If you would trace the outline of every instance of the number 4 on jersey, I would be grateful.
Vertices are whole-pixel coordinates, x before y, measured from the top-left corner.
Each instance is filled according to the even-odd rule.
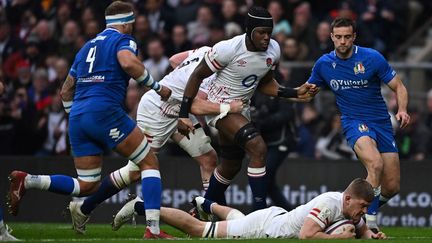
[[[89,68],[88,73],[91,73],[93,68],[93,64],[95,60],[96,52],[96,46],[91,48],[90,47],[86,60],[86,62],[90,63],[89,64]]]

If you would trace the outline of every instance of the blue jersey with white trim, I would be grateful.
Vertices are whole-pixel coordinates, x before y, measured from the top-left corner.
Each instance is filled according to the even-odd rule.
[[[137,56],[137,50],[136,43],[132,36],[121,33],[113,28],[107,28],[85,44],[78,53],[69,73],[76,81],[76,86],[73,105],[71,111],[70,116],[72,116],[87,112],[108,110],[114,106],[124,107],[124,102],[130,77],[121,67],[117,59],[117,53],[121,50],[129,50]]]
[[[381,93],[381,82],[388,83],[395,77],[396,73],[381,54],[373,49],[354,46],[352,56],[347,59],[342,59],[338,57],[334,51],[324,55],[315,63],[310,77],[307,82],[319,86],[328,85],[335,95],[337,104],[342,115],[342,119],[347,118],[364,120],[365,121],[373,121],[389,119],[389,114]]]

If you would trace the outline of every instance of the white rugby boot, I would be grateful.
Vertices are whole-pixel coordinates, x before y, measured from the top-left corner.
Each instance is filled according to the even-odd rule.
[[[89,221],[90,217],[82,213],[81,208],[80,210],[82,203],[83,205],[83,201],[71,201],[68,208],[70,212],[71,217],[73,226],[73,228],[77,233],[81,234],[85,234],[86,228],[86,223]]]

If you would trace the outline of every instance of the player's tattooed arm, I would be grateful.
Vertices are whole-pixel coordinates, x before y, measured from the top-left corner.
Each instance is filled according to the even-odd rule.
[[[74,97],[75,89],[75,79],[70,75],[68,75],[62,86],[61,91],[61,97],[63,101],[72,101]]]

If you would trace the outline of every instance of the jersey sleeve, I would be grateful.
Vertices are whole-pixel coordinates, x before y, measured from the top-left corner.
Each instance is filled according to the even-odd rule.
[[[280,57],[280,47],[277,41],[271,40],[271,42],[274,42],[275,48],[274,47],[275,53],[275,59],[272,65],[271,71],[272,70],[276,70],[278,63],[279,65]]]
[[[396,76],[396,72],[390,65],[386,60],[379,52],[375,51],[375,55],[374,62],[376,65],[377,70],[377,74],[380,80],[385,83],[387,84],[389,82]]]
[[[124,37],[120,39],[117,45],[117,52],[118,52],[122,50],[128,50],[135,54],[136,56],[138,53],[137,46],[136,42],[132,38],[128,36],[124,36]]]
[[[334,218],[337,213],[338,208],[331,203],[327,201],[322,201],[324,202],[320,202],[314,207],[312,209],[307,216],[307,217],[312,219],[313,220],[323,229],[327,228],[330,224],[330,223],[334,221]]]
[[[232,47],[231,45],[230,47],[230,42],[225,41],[221,41],[213,46],[205,55],[204,58],[206,62],[210,69],[214,72],[220,71],[221,70],[230,63],[234,55],[234,51]]]
[[[307,81],[307,83],[314,84],[315,84],[319,87],[321,87],[325,85],[325,81],[322,76],[320,72],[322,62],[320,58],[315,64],[312,69],[311,75]]]

